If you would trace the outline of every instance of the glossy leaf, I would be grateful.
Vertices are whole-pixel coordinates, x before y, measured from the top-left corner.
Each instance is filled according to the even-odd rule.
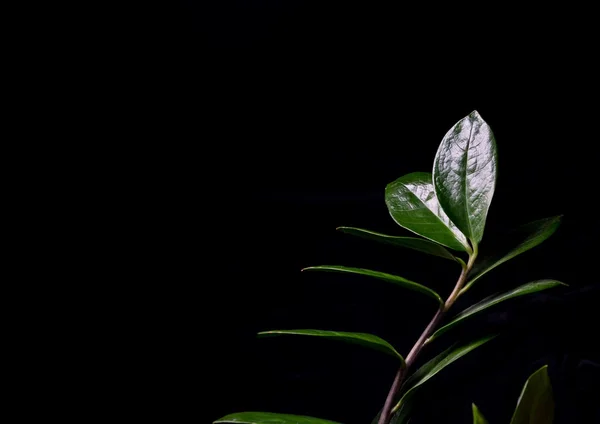
[[[473,402],[472,406],[473,418],[473,424],[488,424],[488,422],[481,413]]]
[[[473,350],[496,337],[496,335],[484,337],[463,346],[456,348],[452,347],[441,353],[419,368],[404,384],[401,389],[403,394],[400,400],[393,410],[394,412],[399,410],[403,403],[407,402],[414,394],[417,388],[418,388],[446,367],[467,354]]]
[[[349,343],[356,344],[380,351],[399,358],[403,362],[405,362],[403,358],[394,348],[391,344],[377,336],[371,334],[361,333],[306,329],[302,329],[298,330],[276,330],[261,332],[257,334],[261,336],[295,335],[321,337],[332,340],[343,341]]]
[[[535,372],[530,376],[524,386],[518,401],[517,406],[510,424],[552,424],[554,417],[554,404],[551,383],[547,371],[547,365]]]
[[[451,260],[455,260],[458,259],[444,247],[436,243],[429,240],[412,237],[403,237],[386,235],[363,229],[350,227],[340,227],[337,229],[345,233],[368,239],[401,247],[407,248]]]
[[[221,423],[252,424],[338,424],[332,421],[312,417],[264,412],[242,412],[228,415],[215,421],[214,424]]]
[[[496,181],[497,155],[495,139],[489,126],[481,117],[477,111],[474,111],[450,129],[441,142],[434,160],[433,179],[436,194],[443,209],[455,225],[470,239],[478,243],[482,239],[488,210],[494,193]]]
[[[387,185],[385,192],[386,203],[391,216],[400,226],[431,240],[458,251],[470,251],[470,247],[466,238],[450,220],[441,207],[435,194],[431,174],[422,172],[417,172],[406,175]]]
[[[495,245],[501,246],[498,254],[490,256],[476,263],[473,269],[469,274],[468,281],[462,291],[463,293],[467,290],[481,277],[496,267],[544,242],[554,233],[560,224],[561,216],[556,216],[531,222],[520,227],[509,233],[506,237],[495,242]]]
[[[439,304],[443,304],[442,298],[434,291],[422,285],[404,278],[386,273],[364,269],[340,266],[316,266],[312,267],[304,268],[303,271],[321,271],[345,273],[368,276],[398,285],[404,288],[422,293],[436,300]]]
[[[490,307],[507,300],[517,297],[545,290],[565,284],[555,280],[544,279],[528,283],[502,294],[494,295],[480,302],[475,304],[461,312],[450,322],[440,328],[431,336],[427,340],[427,344],[458,324],[474,315],[483,311]]]

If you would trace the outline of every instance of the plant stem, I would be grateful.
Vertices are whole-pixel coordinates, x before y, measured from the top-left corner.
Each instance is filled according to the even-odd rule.
[[[398,405],[392,410],[392,404],[409,369],[426,343],[427,338],[431,335],[445,314],[451,307],[459,296],[468,274],[474,264],[478,251],[477,243],[473,243],[473,252],[469,257],[468,263],[464,266],[455,286],[454,289],[445,302],[438,310],[413,347],[406,358],[405,363],[398,371],[395,377],[394,381],[386,399],[378,424],[388,424],[392,413],[397,411]]]

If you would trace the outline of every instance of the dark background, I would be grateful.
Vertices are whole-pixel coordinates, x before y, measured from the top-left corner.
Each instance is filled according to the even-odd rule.
[[[141,293],[150,293],[148,308],[156,338],[148,349],[156,358],[144,378],[161,396],[142,405],[148,411],[168,408],[170,417],[187,422],[209,422],[233,411],[260,410],[316,416],[350,424],[368,423],[381,408],[395,372],[394,360],[359,347],[306,338],[255,339],[255,332],[272,329],[315,328],[375,333],[406,354],[435,310],[427,298],[369,279],[332,274],[300,273],[302,267],[323,264],[356,266],[395,273],[427,285],[447,296],[459,273],[455,265],[437,258],[359,240],[335,231],[339,225],[356,226],[391,234],[408,234],[391,220],[383,199],[384,185],[409,172],[430,170],[439,141],[454,123],[476,108],[495,131],[499,153],[499,178],[481,249],[490,249],[495,235],[523,222],[564,213],[563,225],[549,241],[492,272],[460,301],[456,308],[538,278],[556,278],[570,286],[507,302],[457,330],[422,355],[425,359],[457,336],[466,340],[483,331],[501,330],[503,336],[450,366],[429,383],[414,423],[468,423],[473,401],[493,424],[507,423],[526,377],[542,365],[548,363],[556,397],[558,423],[600,423],[597,393],[600,375],[596,336],[600,281],[596,278],[596,242],[600,234],[596,226],[597,90],[585,10],[494,10],[485,13],[463,7],[437,9],[432,17],[433,4],[414,8],[354,2],[287,1],[182,2],[175,13],[166,13],[156,24],[162,35],[155,44],[165,56],[158,59],[156,77],[148,81],[148,92],[159,110],[149,132],[163,140],[153,146],[143,168],[152,170],[151,188],[158,194],[151,205],[160,237],[147,236],[159,257],[145,264],[153,275]]]

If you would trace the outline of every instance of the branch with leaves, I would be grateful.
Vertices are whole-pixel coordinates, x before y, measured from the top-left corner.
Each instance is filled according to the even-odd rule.
[[[416,361],[423,349],[462,322],[506,300],[552,288],[564,284],[558,281],[546,279],[527,283],[507,292],[493,295],[456,314],[449,322],[443,323],[454,303],[484,275],[498,266],[540,244],[553,234],[559,226],[561,217],[553,217],[535,221],[518,228],[508,235],[509,242],[500,239],[496,244],[498,253],[480,258],[479,245],[482,240],[488,211],[495,191],[497,170],[497,152],[495,138],[488,125],[475,110],[452,127],[444,137],[435,156],[432,173],[417,172],[406,175],[389,184],[385,191],[385,200],[391,216],[397,224],[421,237],[392,236],[354,227],[339,227],[342,232],[367,239],[414,250],[456,262],[461,268],[453,290],[445,299],[431,288],[399,276],[371,270],[335,265],[309,267],[304,270],[343,273],[375,278],[427,296],[437,303],[437,311],[405,358],[390,343],[373,334],[306,329],[298,330],[277,330],[261,332],[259,336],[297,335],[323,338],[357,344],[383,352],[398,359],[398,369],[382,409],[373,422],[375,424],[406,424],[411,418],[413,398],[421,386],[447,366],[493,338],[487,336],[460,346],[453,345],[416,370],[412,370]],[[333,422],[316,418],[257,412],[234,413],[215,422],[220,423],[285,424],[289,423],[324,424]],[[474,423],[485,423],[483,416],[473,404]],[[516,420],[512,423],[529,422]],[[544,379],[538,376],[535,381]]]

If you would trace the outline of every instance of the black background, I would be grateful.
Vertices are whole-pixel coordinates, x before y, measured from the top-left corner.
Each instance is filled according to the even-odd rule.
[[[140,292],[148,294],[148,309],[137,328],[152,327],[151,362],[143,378],[161,396],[142,405],[148,412],[168,408],[171,419],[207,423],[230,412],[260,410],[316,416],[346,423],[368,423],[381,407],[396,369],[393,360],[359,347],[305,338],[256,339],[255,332],[271,329],[316,328],[374,333],[406,354],[434,312],[432,303],[418,295],[363,278],[299,272],[306,265],[337,264],[394,272],[448,294],[459,272],[455,265],[439,259],[352,238],[334,230],[341,225],[356,226],[391,234],[408,234],[391,220],[383,199],[384,185],[409,172],[430,170],[439,141],[454,123],[476,108],[495,131],[499,153],[499,179],[481,250],[493,245],[494,235],[518,224],[551,215],[564,214],[563,225],[549,241],[492,272],[460,301],[457,309],[486,296],[538,278],[557,278],[571,286],[509,302],[463,327],[423,355],[424,359],[456,337],[467,339],[482,331],[502,330],[503,336],[442,371],[428,386],[414,423],[470,423],[470,402],[476,402],[491,424],[508,422],[526,376],[548,363],[556,397],[558,423],[600,423],[596,393],[600,375],[596,337],[598,300],[595,207],[597,192],[597,91],[585,10],[493,10],[484,14],[464,6],[438,9],[432,17],[433,4],[412,9],[354,2],[324,3],[297,1],[184,2],[156,23],[163,35],[154,40],[164,54],[146,93],[158,106],[149,134],[160,139],[140,161],[152,179],[131,188],[148,187],[155,197],[148,243],[156,258],[143,263],[151,276]],[[131,364],[143,363],[144,353]]]

